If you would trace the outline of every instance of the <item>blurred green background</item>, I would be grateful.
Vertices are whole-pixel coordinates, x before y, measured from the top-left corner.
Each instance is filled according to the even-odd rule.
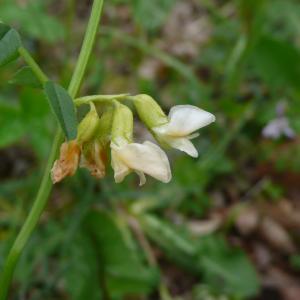
[[[193,104],[215,114],[218,121],[202,131],[195,144],[201,155],[197,160],[178,152],[169,152],[172,161],[173,179],[170,184],[162,184],[150,179],[141,189],[134,175],[121,184],[115,184],[111,170],[105,180],[95,180],[84,170],[54,187],[48,206],[18,265],[9,299],[52,300],[70,299],[81,300],[246,300],[300,300],[300,157],[298,133],[300,129],[300,2],[295,0],[110,0],[105,3],[103,18],[95,49],[81,91],[81,95],[104,93],[150,93],[167,111],[175,104]],[[32,204],[53,138],[53,131],[56,124],[43,94],[27,74],[19,71],[25,64],[20,60],[0,69],[0,271],[9,249]],[[21,32],[24,42],[48,76],[66,86],[70,80],[90,11],[91,1],[57,0],[0,0],[0,20],[16,28]],[[136,136],[146,140],[148,135],[143,126],[136,124]]]

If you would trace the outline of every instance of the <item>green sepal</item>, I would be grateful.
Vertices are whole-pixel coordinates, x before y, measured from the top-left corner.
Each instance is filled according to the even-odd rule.
[[[112,139],[115,143],[119,144],[120,142],[125,141],[128,143],[132,142],[133,138],[133,115],[131,111],[127,106],[122,104],[117,101],[114,101],[115,107],[113,120],[112,127]]]
[[[96,109],[94,104],[92,102],[90,105],[90,110],[82,120],[79,125],[78,127],[78,131],[77,140],[79,144],[90,141],[95,135],[96,134],[99,123],[99,117]]]
[[[112,130],[112,126],[114,115],[114,106],[110,104],[104,104],[106,105],[101,105],[101,115],[98,128],[97,129],[96,138],[99,143],[103,146],[104,146],[111,140]]]
[[[150,129],[167,123],[168,122],[168,118],[159,105],[153,98],[148,95],[144,94],[143,94],[132,97],[129,98],[132,99],[138,114],[142,122]]]

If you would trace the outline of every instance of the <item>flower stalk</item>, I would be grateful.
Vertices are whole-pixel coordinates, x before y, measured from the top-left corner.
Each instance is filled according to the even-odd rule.
[[[78,106],[91,103],[92,102],[101,103],[105,102],[109,102],[113,100],[117,100],[119,101],[128,99],[129,94],[125,93],[124,94],[110,95],[94,95],[82,97],[78,98],[74,100],[75,105]]]
[[[66,176],[73,176],[79,166],[89,169],[91,175],[100,179],[105,176],[108,146],[110,145],[111,155],[111,165],[114,171],[114,178],[117,183],[122,182],[126,176],[133,172],[137,173],[140,179],[140,186],[146,182],[145,174],[149,175],[162,182],[167,183],[171,180],[172,176],[169,161],[167,155],[157,144],[147,141],[141,144],[134,142],[134,117],[130,107],[134,106],[140,119],[152,134],[156,141],[165,148],[173,148],[182,151],[195,158],[198,157],[198,151],[191,141],[200,134],[195,132],[215,121],[215,116],[207,111],[191,105],[177,105],[172,108],[167,116],[160,106],[151,96],[144,94],[133,96],[126,94],[118,95],[93,95],[75,99],[74,101],[77,106],[89,104],[91,108],[79,125],[76,139],[62,144],[59,158],[55,163],[52,170],[52,177],[53,183],[61,182]],[[133,105],[128,106],[120,102],[124,100],[131,101]]]
[[[38,79],[42,85],[44,84],[49,80],[47,76],[41,69],[39,66],[32,57],[31,55],[26,48],[22,47],[21,46],[18,50],[18,51],[20,55],[31,69]]]

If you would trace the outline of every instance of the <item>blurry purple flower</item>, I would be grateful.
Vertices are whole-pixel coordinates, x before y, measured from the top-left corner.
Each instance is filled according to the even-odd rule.
[[[269,122],[264,128],[262,132],[262,135],[267,138],[274,139],[278,139],[282,136],[284,136],[290,139],[294,139],[296,134],[295,134],[294,130],[290,127],[288,118],[285,115],[286,106],[286,102],[284,101],[279,101],[276,107],[276,113],[277,117]]]
[[[288,119],[285,117],[281,117],[270,121],[264,128],[262,132],[262,135],[267,138],[274,139],[278,139],[282,136],[284,136],[290,139],[292,139],[295,137],[295,133],[293,129],[291,128],[290,128]]]

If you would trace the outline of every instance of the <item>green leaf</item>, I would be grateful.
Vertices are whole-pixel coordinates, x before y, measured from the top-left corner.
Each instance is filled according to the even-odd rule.
[[[67,269],[65,273],[66,288],[70,295],[72,300],[81,300],[85,299],[94,300],[102,300],[101,293],[102,295],[99,275],[101,274],[101,261],[100,264],[97,258],[97,253],[95,249],[91,240],[87,235],[86,237],[81,229],[77,234],[68,251],[68,255],[64,259],[67,265]]]
[[[38,79],[37,79],[35,75],[32,71],[30,67],[27,66],[22,68],[17,72],[15,74],[12,80],[9,81],[10,84],[14,84],[24,86],[28,86],[34,88],[42,88],[42,86]]]
[[[147,268],[143,265],[138,251],[134,248],[129,246],[126,241],[116,222],[112,216],[106,212],[94,211],[87,216],[86,223],[86,227],[91,233],[97,247],[99,258],[103,265],[106,285],[112,296],[118,296],[135,293],[140,293],[144,294],[150,292],[157,283],[158,278],[156,269]]]
[[[147,235],[160,247],[169,258],[189,272],[199,276],[200,273],[204,278],[205,283],[214,290],[231,296],[238,297],[247,298],[256,294],[259,289],[259,282],[254,268],[248,258],[240,249],[236,249],[228,246],[224,239],[218,235],[210,235],[199,239],[193,239],[191,235],[183,228],[169,224],[152,215],[147,214],[139,217],[142,226]]]
[[[10,29],[10,28],[9,26],[4,24],[0,22],[0,41]]]
[[[54,82],[48,81],[45,85],[44,89],[47,97],[54,113],[61,127],[64,132],[67,139],[70,140],[75,139],[77,135],[77,120],[76,116],[75,109],[72,98],[64,88]]]
[[[134,17],[137,23],[138,23],[147,30],[155,30],[159,28],[165,21],[170,11],[177,1],[177,0],[134,0],[133,3],[133,11]]]
[[[5,147],[6,147],[17,141],[24,135],[26,131],[26,127],[24,125],[21,114],[20,110],[17,107],[0,102],[0,129],[1,127],[0,134],[0,148]]]
[[[266,0],[251,0],[253,1],[245,0],[238,0],[237,3],[238,3],[238,7],[240,11],[241,16],[245,22],[251,24],[252,21],[253,23],[253,18],[261,11],[266,3]]]
[[[300,86],[299,84],[300,72],[300,51],[294,46],[289,42],[283,40],[275,39],[270,36],[264,36],[260,41],[255,49],[253,56],[253,60],[254,66],[257,71],[267,83],[273,87],[280,88],[284,88],[289,87],[294,89],[298,91]]]
[[[0,67],[18,58],[18,50],[21,45],[22,45],[20,37],[16,30],[15,30],[11,28],[6,25],[0,23]]]
[[[140,223],[147,236],[163,250],[167,257],[168,257],[179,265],[183,267],[187,270],[194,273],[198,273],[197,266],[195,263],[195,259],[197,254],[197,250],[196,246],[193,242],[188,235],[186,231],[182,230],[177,226],[172,225],[160,219],[153,215],[149,214],[145,214],[140,216],[139,217]]]
[[[140,219],[142,223],[143,227],[152,239],[156,241],[161,246],[165,248],[171,248],[180,252],[185,255],[192,256],[195,254],[196,249],[194,245],[177,229],[179,228],[174,228],[167,223],[149,214],[147,215],[143,215]]]
[[[199,260],[198,267],[203,273],[205,282],[210,286],[219,291],[235,297],[248,298],[254,296],[259,290],[259,281],[255,270],[248,258],[240,249],[229,247],[223,237],[218,235],[211,235],[201,238],[199,241]]]
[[[300,255],[298,254],[294,254],[296,255],[292,255],[289,259],[289,263],[294,270],[299,271],[300,269]]]
[[[61,21],[48,13],[49,1],[29,1],[24,5],[16,5],[15,1],[5,1],[1,0],[0,3],[1,18],[5,23],[10,24],[16,24],[16,28],[22,28],[22,33],[32,38],[48,42],[49,43],[54,43],[64,38],[66,31]]]
[[[25,125],[28,136],[28,140],[31,144],[34,150],[41,161],[45,160],[48,150],[51,146],[51,143],[54,123],[53,120],[52,115],[50,112],[50,108],[47,102],[46,97],[42,90],[29,88],[22,88],[22,89],[19,95],[20,102],[23,121]]]

